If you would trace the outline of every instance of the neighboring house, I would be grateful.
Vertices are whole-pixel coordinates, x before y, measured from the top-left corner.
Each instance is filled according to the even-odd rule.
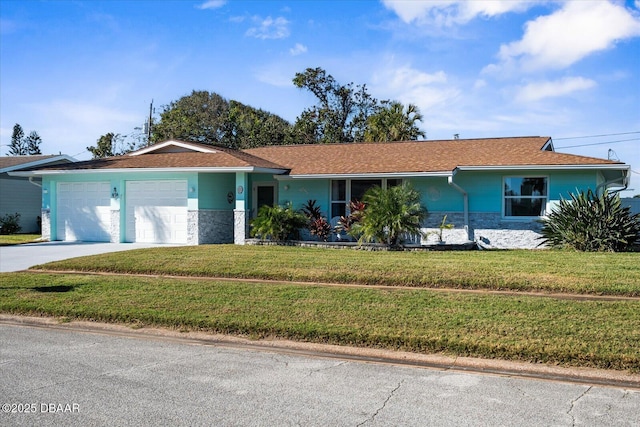
[[[632,198],[622,198],[621,201],[623,206],[625,207],[629,207],[631,213],[634,214],[640,214],[640,198],[636,197]]]
[[[75,160],[67,155],[28,155],[26,156],[12,156],[0,157],[0,217],[10,214],[20,213],[19,223],[22,228],[21,232],[28,233],[40,233],[40,221],[42,201],[41,176],[25,177],[11,176],[8,172],[21,171],[44,166],[69,163]]]
[[[630,167],[622,162],[557,153],[550,137],[516,137],[461,140],[273,146],[240,151],[195,143],[166,141],[123,156],[44,168],[20,175],[43,177],[43,234],[54,240],[87,240],[121,242],[157,242],[195,244],[236,242],[244,245],[249,229],[248,223],[261,205],[290,202],[298,209],[309,199],[315,199],[332,222],[348,212],[348,201],[361,198],[366,190],[375,185],[386,187],[409,181],[422,195],[422,201],[429,211],[424,230],[437,228],[444,214],[455,229],[445,231],[445,239],[452,243],[483,240],[484,244],[499,248],[533,248],[538,246],[539,220],[555,202],[573,192],[590,188],[600,192],[607,188],[625,188],[628,184]]]

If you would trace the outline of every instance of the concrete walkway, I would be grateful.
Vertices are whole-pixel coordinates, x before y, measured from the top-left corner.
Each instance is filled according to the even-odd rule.
[[[0,247],[0,272],[8,272],[24,270],[32,266],[65,259],[98,254],[144,248],[164,246],[176,246],[174,245],[168,245],[137,243],[108,243],[86,242],[61,242],[55,241],[53,242],[32,243],[26,244]]]

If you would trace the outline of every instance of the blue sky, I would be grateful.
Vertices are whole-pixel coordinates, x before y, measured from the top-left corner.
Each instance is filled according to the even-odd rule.
[[[557,151],[606,158],[609,154],[631,165],[633,194],[640,193],[640,0],[615,1],[373,1],[123,1],[1,1],[0,6],[0,155],[6,154],[14,123],[20,123],[27,134],[36,129],[43,139],[43,153],[65,153],[80,159],[91,158],[86,148],[107,132],[129,134],[144,123],[152,98],[157,112],[165,105],[195,90],[206,90],[280,115],[291,122],[314,101],[311,95],[293,86],[292,77],[308,67],[322,67],[342,83],[367,84],[370,93],[379,99],[393,99],[418,105],[426,120],[421,124],[429,139],[451,139],[455,133],[462,138],[540,135],[553,137]]]

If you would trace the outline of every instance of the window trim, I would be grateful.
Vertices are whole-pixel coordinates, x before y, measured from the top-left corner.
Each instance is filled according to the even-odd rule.
[[[549,196],[550,180],[548,175],[540,174],[528,174],[526,175],[507,175],[503,176],[501,186],[501,213],[502,219],[512,221],[525,220],[537,220],[544,217],[549,201]],[[523,179],[539,179],[541,178],[545,180],[546,190],[546,194],[543,196],[507,196],[505,193],[506,180],[512,178]],[[515,199],[515,198],[538,199],[543,200],[545,208],[539,215],[529,216],[524,216],[506,215],[506,202],[507,198]]]

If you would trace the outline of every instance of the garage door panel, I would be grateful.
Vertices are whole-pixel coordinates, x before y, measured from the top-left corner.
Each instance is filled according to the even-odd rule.
[[[110,241],[110,232],[111,218],[109,182],[79,182],[75,183],[58,183],[57,210],[57,236],[58,240],[77,241]]]
[[[139,242],[172,243],[187,243],[187,181],[161,180],[159,181],[127,181],[126,202],[126,241]]]

